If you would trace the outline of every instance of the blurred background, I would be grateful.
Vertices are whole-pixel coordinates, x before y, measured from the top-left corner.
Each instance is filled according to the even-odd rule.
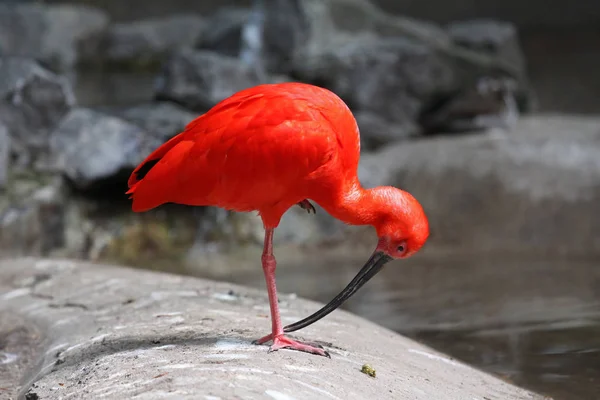
[[[32,256],[65,257],[112,263],[234,282],[264,289],[260,257],[263,230],[255,214],[235,214],[216,209],[167,205],[143,214],[134,214],[125,195],[127,175],[145,156],[218,101],[243,88],[265,82],[304,81],[329,88],[342,97],[353,110],[362,133],[360,177],[365,186],[393,184],[414,193],[429,214],[432,236],[422,252],[407,261],[396,261],[358,292],[344,308],[514,383],[558,399],[597,399],[600,395],[600,2],[581,0],[477,0],[254,0],[114,0],[46,1],[0,1],[0,257]],[[276,234],[279,290],[326,303],[348,283],[375,247],[376,237],[370,228],[348,227],[330,218],[320,207],[313,216],[298,208],[288,212]]]

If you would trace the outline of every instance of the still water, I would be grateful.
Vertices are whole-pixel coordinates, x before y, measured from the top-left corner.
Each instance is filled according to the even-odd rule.
[[[459,255],[428,250],[410,260],[393,262],[346,303],[344,308],[511,382],[559,400],[591,400],[600,398],[600,259],[523,254],[479,254]],[[278,290],[326,303],[348,283],[369,255],[369,249],[343,250],[333,248],[318,250],[302,251],[279,247]],[[230,281],[265,289],[258,251],[224,258],[205,258],[192,264],[188,272],[195,275]]]

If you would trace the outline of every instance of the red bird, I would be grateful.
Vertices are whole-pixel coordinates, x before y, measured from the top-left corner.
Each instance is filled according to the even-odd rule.
[[[292,340],[283,334],[312,324],[337,308],[392,259],[405,258],[417,252],[425,243],[429,234],[428,220],[419,202],[409,193],[393,187],[362,188],[357,176],[360,147],[358,126],[349,108],[338,96],[326,89],[303,83],[280,83],[260,85],[240,91],[220,102],[207,112],[189,123],[183,132],[172,138],[149,155],[133,172],[128,181],[133,211],[142,212],[169,202],[197,206],[214,206],[241,212],[258,211],[263,221],[265,232],[262,262],[270,302],[272,333],[254,342],[259,345],[272,340],[270,351],[287,348],[325,356],[330,355],[322,348]],[[374,253],[348,286],[328,304],[312,315],[292,325],[282,327],[278,306],[275,276],[276,262],[273,252],[273,233],[284,213],[296,204],[309,211],[315,209],[308,199],[313,200],[334,217],[348,224],[374,226],[379,240]]]

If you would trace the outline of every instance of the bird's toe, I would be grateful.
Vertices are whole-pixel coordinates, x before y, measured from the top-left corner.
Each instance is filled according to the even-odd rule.
[[[289,338],[283,335],[275,337],[273,343],[270,347],[268,352],[276,351],[280,349],[289,349],[299,351],[331,358],[330,354],[320,345],[313,345],[305,343],[300,342]]]

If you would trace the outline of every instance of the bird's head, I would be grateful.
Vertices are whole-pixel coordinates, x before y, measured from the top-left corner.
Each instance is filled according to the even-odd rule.
[[[300,321],[285,327],[284,332],[290,332],[303,328],[317,321],[336,309],[377,273],[391,260],[401,258],[406,258],[418,252],[425,243],[429,235],[429,227],[428,220],[420,203],[409,193],[393,187],[378,187],[369,190],[369,210],[364,210],[365,214],[369,213],[379,239],[375,251],[350,283],[337,296],[321,309]]]
[[[392,259],[407,258],[419,251],[426,241],[429,235],[429,227],[428,220],[420,203],[409,193],[390,186],[371,189],[376,211],[378,215],[374,224],[379,240],[375,253],[380,253]]]

